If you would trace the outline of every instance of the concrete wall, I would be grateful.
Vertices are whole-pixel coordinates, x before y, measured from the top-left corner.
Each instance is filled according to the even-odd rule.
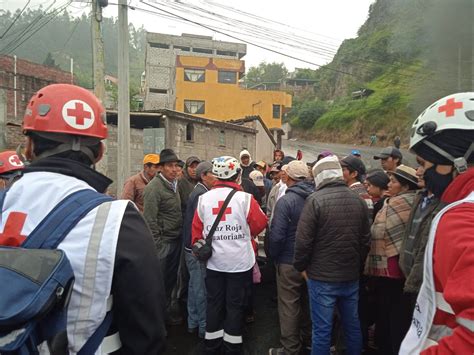
[[[116,125],[109,124],[108,127],[109,136],[106,142],[106,146],[107,176],[115,182],[109,187],[109,193],[116,194],[117,168],[117,145],[118,129]],[[143,152],[143,131],[140,129],[130,128],[130,155],[131,157],[130,176],[135,174],[143,169],[143,164],[142,164],[144,155]]]
[[[273,154],[275,147],[272,141],[259,120],[255,120],[256,128],[258,132],[256,136],[256,155],[254,159],[256,161],[263,160],[268,163],[271,163],[273,160]]]
[[[210,160],[215,157],[225,155],[229,155],[238,158],[241,150],[246,148],[254,157],[256,146],[255,133],[238,130],[232,130],[227,128],[223,128],[218,125],[208,124],[193,123],[194,129],[193,141],[186,141],[186,126],[190,121],[173,118],[168,124],[169,133],[167,134],[168,140],[166,146],[175,150],[179,157],[184,160],[188,157],[193,155],[197,156],[201,159]],[[220,144],[221,130],[225,135],[225,145]]]

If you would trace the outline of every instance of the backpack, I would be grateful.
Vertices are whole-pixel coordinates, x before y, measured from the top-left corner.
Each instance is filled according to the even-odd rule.
[[[71,194],[62,200],[36,227],[19,247],[0,246],[0,284],[2,289],[0,300],[0,353],[13,355],[38,354],[38,345],[46,340],[65,339],[67,307],[70,299],[74,282],[74,274],[69,260],[64,252],[57,247],[84,216],[96,207],[105,202],[112,201],[112,198],[90,189],[84,189]],[[106,334],[111,322],[111,312],[108,312],[104,321],[77,354],[92,354],[96,351]],[[0,211],[3,210],[3,204],[7,191],[3,189],[0,193]],[[67,341],[62,347],[67,347]]]

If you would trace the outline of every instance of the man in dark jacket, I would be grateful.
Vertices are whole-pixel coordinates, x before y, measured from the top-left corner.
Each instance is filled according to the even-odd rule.
[[[278,295],[278,307],[280,324],[282,348],[271,348],[269,354],[283,354],[294,355],[299,354],[302,348],[311,346],[311,321],[309,315],[308,293],[306,283],[301,273],[296,270],[293,265],[296,228],[306,199],[314,190],[314,184],[305,180],[309,173],[306,164],[298,159],[289,163],[286,170],[288,176],[286,193],[278,201],[274,210],[270,236],[270,254],[276,265],[276,276]]]
[[[181,250],[178,272],[177,282],[172,292],[171,299],[171,315],[169,320],[169,324],[178,325],[183,322],[182,312],[179,300],[186,300],[189,278],[189,274],[187,269],[183,250]],[[197,166],[201,161],[197,156],[189,156],[186,160],[181,177],[179,177],[177,187],[181,202],[181,210],[184,219],[189,196],[198,182],[196,175],[196,170]]]
[[[198,260],[192,253],[192,247],[191,243],[192,235],[191,231],[193,218],[198,204],[199,197],[208,191],[213,187],[216,178],[212,173],[213,164],[209,162],[205,161],[198,164],[196,171],[196,176],[199,181],[190,195],[187,205],[183,226],[184,254],[187,268],[189,272],[189,283],[187,303],[188,315],[188,331],[193,332],[198,331],[199,338],[204,338],[206,323],[206,297],[205,274],[206,265]]]
[[[109,293],[113,296],[112,308],[113,322],[106,340],[102,345],[103,353],[126,354],[156,354],[164,352],[165,340],[164,313],[165,300],[161,269],[154,252],[152,237],[140,213],[132,202],[116,200],[104,203],[90,212],[71,230],[58,248],[63,250],[69,259],[75,276],[75,284],[67,310],[68,316],[67,340],[53,343],[51,353],[77,353],[90,338],[90,331],[94,332],[101,323],[106,312]],[[65,84],[54,84],[39,90],[31,99],[25,113],[23,129],[27,137],[25,155],[31,163],[24,171],[24,176],[11,187],[4,201],[0,226],[0,235],[11,227],[11,216],[23,215],[22,225],[17,227],[27,236],[62,199],[77,191],[85,189],[104,193],[112,181],[92,168],[101,159],[104,151],[102,140],[107,137],[107,127],[101,117],[105,117],[105,110],[99,100],[90,92],[77,86]],[[69,350],[55,348],[60,343],[68,345]],[[117,334],[118,342],[112,345],[113,332]],[[102,225],[95,216],[104,213]],[[81,254],[89,256],[85,263]],[[16,198],[21,195],[28,198]],[[87,330],[82,326],[87,323]],[[93,308],[97,313],[91,314]]]
[[[177,181],[178,163],[179,159],[171,149],[163,149],[160,154],[160,173],[155,176],[145,188],[144,193],[144,217],[150,227],[155,243],[158,258],[162,267],[168,306],[168,313],[171,297],[171,293],[176,283],[181,250],[182,250],[182,216],[180,196],[177,190]]]
[[[308,278],[308,283],[313,327],[312,342],[312,352],[316,354],[329,354],[334,306],[337,304],[341,316],[347,348],[346,354],[361,354],[362,342],[360,326],[358,315],[358,302],[359,280],[361,266],[367,255],[370,239],[370,230],[367,205],[357,194],[349,189],[342,178],[342,169],[336,156],[330,156],[319,161],[313,168],[313,174],[315,178],[316,192],[307,199],[298,224],[296,237],[294,267]]]
[[[197,156],[191,156],[186,159],[185,165],[183,171],[183,175],[179,178],[178,183],[178,191],[180,196],[183,215],[184,216],[186,209],[186,205],[188,201],[189,196],[198,182],[198,179],[196,175],[196,169],[198,165],[201,161]]]

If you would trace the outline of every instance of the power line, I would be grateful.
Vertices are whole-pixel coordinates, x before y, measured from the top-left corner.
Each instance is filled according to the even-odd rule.
[[[332,68],[303,59],[293,56],[283,52],[274,50],[272,49],[255,43],[238,37],[224,32],[212,27],[198,22],[176,14],[167,10],[161,9],[142,0],[140,0],[141,3],[173,16],[207,29],[234,39],[251,45],[289,58],[312,65],[316,66],[323,69],[332,71],[347,75],[350,75],[355,77],[357,76],[353,74],[342,70]]]
[[[31,0],[28,0],[26,4],[25,5],[12,22],[0,37],[0,39],[4,39],[3,38],[9,31],[20,17],[21,15],[29,4]]]
[[[49,18],[47,18],[45,22],[42,23],[37,27],[33,30],[31,30],[29,35],[26,36],[23,40],[18,43],[13,47],[8,49],[6,52],[7,54],[12,52],[18,48],[35,34],[38,32],[45,26],[50,22],[63,10],[73,1],[69,0],[67,3],[48,14]],[[5,47],[0,50],[0,52],[4,52],[5,51]],[[20,38],[24,36],[23,34]],[[9,46],[8,44],[7,47]]]

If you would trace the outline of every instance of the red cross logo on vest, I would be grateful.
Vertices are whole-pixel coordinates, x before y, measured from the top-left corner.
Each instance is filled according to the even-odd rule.
[[[94,113],[92,109],[86,102],[79,100],[70,100],[63,106],[62,111],[62,115],[65,122],[70,126],[75,129],[81,130],[85,130],[91,127],[95,120]]]
[[[447,100],[445,105],[439,107],[438,110],[439,113],[445,112],[446,113],[446,117],[450,117],[454,116],[456,108],[457,109],[459,109],[463,108],[463,102],[455,102],[455,98],[451,98]]]
[[[13,155],[9,157],[9,162],[12,166],[19,167],[23,167],[24,165],[22,161],[21,161],[17,155]]]
[[[213,208],[212,211],[213,215],[218,215],[218,214],[222,207],[224,203],[224,201],[220,201],[218,202],[218,206],[217,208]],[[232,213],[232,209],[229,207],[227,207],[224,212],[221,218],[221,221],[226,221],[226,215]]]
[[[10,212],[7,219],[4,229],[2,233],[0,233],[0,245],[16,247],[20,246],[22,242],[26,239],[26,236],[21,234],[27,215],[23,213],[19,212]]]

